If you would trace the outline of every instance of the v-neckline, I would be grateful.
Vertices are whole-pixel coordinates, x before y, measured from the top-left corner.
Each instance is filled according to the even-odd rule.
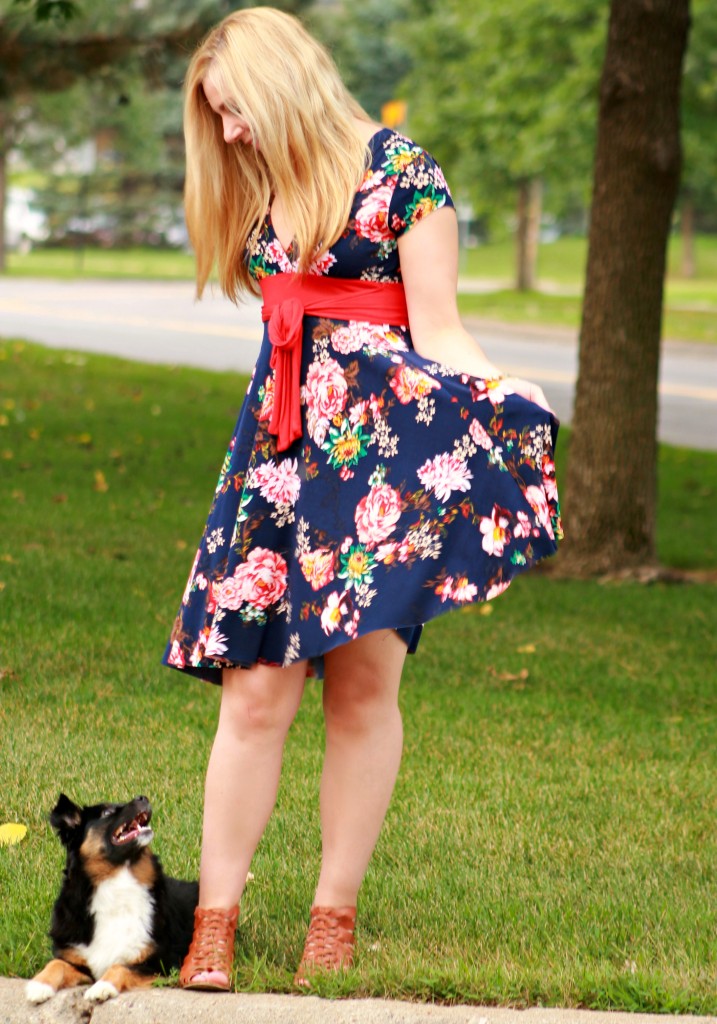
[[[295,236],[291,237],[288,247],[284,245],[276,229],[273,221],[272,212],[273,198],[269,204],[266,215],[266,221],[269,228],[282,252],[287,258],[292,259],[295,245]],[[393,130],[383,125],[367,140],[367,144],[371,152],[373,158],[375,154],[374,147],[374,143],[378,136]]]

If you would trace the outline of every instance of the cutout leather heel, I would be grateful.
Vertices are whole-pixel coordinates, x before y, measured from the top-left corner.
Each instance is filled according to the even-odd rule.
[[[229,910],[196,907],[194,917],[194,931],[192,940],[180,972],[179,984],[181,988],[216,991],[229,991],[231,983],[231,973],[234,950],[234,940],[239,910],[238,906]]]
[[[294,978],[294,985],[309,988],[311,984],[310,976],[317,971],[336,971],[353,966],[355,940],[356,908],[348,906],[339,908],[314,906],[311,910],[310,924],[301,961]]]

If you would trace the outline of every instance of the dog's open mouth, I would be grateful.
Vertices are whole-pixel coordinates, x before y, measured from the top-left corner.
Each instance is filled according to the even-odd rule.
[[[112,842],[116,845],[122,845],[137,839],[141,836],[151,832],[149,826],[150,814],[146,812],[140,812],[136,817],[118,827],[112,834]]]

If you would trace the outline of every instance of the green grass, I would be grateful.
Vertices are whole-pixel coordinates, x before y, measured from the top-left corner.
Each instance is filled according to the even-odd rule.
[[[580,296],[561,295],[538,291],[520,292],[510,289],[504,289],[485,293],[459,295],[459,308],[462,316],[486,318],[506,322],[562,327],[577,330],[580,324],[582,301]],[[663,334],[666,339],[696,342],[717,343],[717,303],[709,309],[692,309],[672,307],[669,289],[663,324]],[[695,299],[695,307],[700,300]]]
[[[448,615],[428,626],[419,653],[408,662],[402,694],[406,739],[400,781],[360,899],[359,964],[345,978],[322,982],[322,994],[716,1014],[717,751],[717,683],[715,679],[717,588],[705,585],[651,586],[565,581],[538,572],[517,580],[509,593],[490,605]],[[218,706],[218,690],[158,665],[247,380],[236,375],[153,367],[9,342],[0,345],[0,616],[4,627],[0,654],[1,818],[28,824],[26,840],[0,850],[3,926],[0,932],[0,974],[29,976],[50,954],[45,936],[63,857],[45,819],[61,788],[77,800],[120,799],[145,791],[156,807],[157,851],[172,874],[197,875],[203,777]],[[255,991],[288,991],[301,946],[319,860],[318,785],[322,739],[319,685],[311,682],[289,739],[279,803],[253,863],[237,944],[237,985]],[[717,489],[717,455],[662,448],[659,546],[664,562],[688,568],[717,566],[717,540],[711,524]]]
[[[33,276],[63,279],[86,278],[162,280],[190,280],[194,279],[194,255],[183,251],[142,248],[118,250],[87,247],[79,250],[57,249],[36,249],[26,253],[11,252],[8,257],[8,273],[12,276]]]

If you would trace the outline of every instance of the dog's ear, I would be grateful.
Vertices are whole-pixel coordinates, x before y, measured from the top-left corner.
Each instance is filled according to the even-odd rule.
[[[81,825],[81,809],[68,798],[65,794],[61,793],[55,806],[49,816],[50,823],[57,833],[65,846],[72,834]]]

